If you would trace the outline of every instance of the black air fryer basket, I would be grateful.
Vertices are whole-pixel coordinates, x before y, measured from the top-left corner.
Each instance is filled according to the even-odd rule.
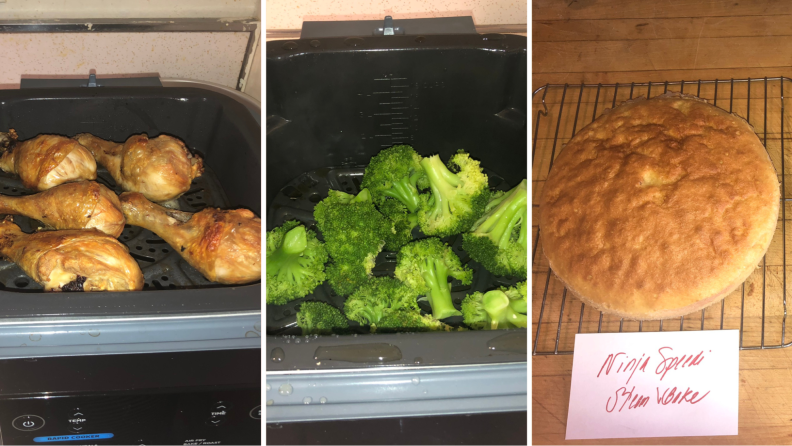
[[[145,87],[29,89],[0,91],[0,131],[15,129],[22,141],[43,133],[72,137],[78,133],[91,133],[107,140],[124,141],[133,134],[146,133],[150,137],[166,134],[180,138],[193,151],[203,157],[206,171],[179,200],[180,210],[195,212],[207,206],[223,208],[247,208],[261,216],[260,174],[261,156],[260,126],[245,107],[228,97],[211,91],[191,88]],[[0,261],[0,313],[4,317],[136,315],[151,314],[174,314],[260,310],[261,283],[239,286],[224,286],[207,281],[164,241],[149,231],[128,224],[119,238],[128,248],[141,267],[145,278],[145,289],[139,292],[44,293],[41,286],[31,280],[13,263]],[[0,193],[8,195],[31,194],[15,176],[0,173]],[[97,181],[118,193],[122,192],[105,169],[100,167]],[[25,232],[30,232],[42,224],[16,215],[15,220]]]
[[[491,35],[460,35],[396,36],[308,39],[267,43],[267,204],[266,227],[268,231],[293,218],[313,227],[313,207],[333,189],[357,194],[367,162],[381,150],[397,144],[410,144],[424,157],[436,153],[445,161],[459,149],[464,149],[486,169],[492,189],[507,190],[527,177],[527,53],[525,37],[495,34]],[[358,335],[320,338],[321,345],[383,343],[399,346],[402,351],[399,359],[386,361],[386,365],[412,365],[418,355],[424,364],[451,364],[526,361],[527,330],[475,332],[423,333],[412,335],[368,335],[366,327],[356,327]],[[290,344],[289,339],[300,334],[295,315],[302,301],[321,300],[342,309],[344,300],[325,283],[316,289],[313,294],[282,306],[267,305],[267,346],[286,349],[285,357],[267,360],[268,370],[350,367],[383,364],[379,361],[357,363],[326,361],[319,368],[314,359],[317,341]],[[474,291],[515,284],[518,280],[491,275],[461,250],[461,236],[444,239],[475,272],[471,287],[452,282],[452,296],[457,308],[464,297]],[[380,253],[374,275],[393,275],[396,253]],[[508,348],[487,348],[487,342],[504,335],[510,339]]]

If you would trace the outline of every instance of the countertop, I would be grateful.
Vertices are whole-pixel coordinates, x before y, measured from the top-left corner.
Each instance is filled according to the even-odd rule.
[[[767,0],[692,1],[534,0],[532,8],[533,89],[549,84],[611,83],[658,82],[686,80],[792,76],[792,3]],[[564,442],[572,364],[572,355],[534,356],[532,360],[532,440],[534,444],[763,444],[792,443],[792,348],[741,351],[740,358],[739,436],[677,437]],[[539,247],[534,273],[533,329],[535,334],[547,273],[541,266],[543,256]],[[566,296],[567,312],[574,320],[574,330],[562,339],[560,350],[569,349],[577,327],[580,304],[574,297]],[[725,328],[739,328],[739,294],[726,299]],[[759,287],[764,282],[769,297],[783,288],[776,272],[785,268],[768,264],[768,278],[759,277]],[[768,330],[782,317],[783,307],[767,304]],[[720,307],[716,305],[706,312],[706,329],[718,328]],[[540,350],[551,348],[559,318],[558,312],[542,329],[551,331],[551,342],[540,342]],[[581,318],[585,327],[596,332],[598,315],[591,311]],[[777,125],[767,124],[765,141],[781,140]],[[761,298],[748,296],[745,304],[748,313],[762,306]],[[619,321],[606,318],[602,331],[619,331]],[[697,329],[699,317],[698,313],[684,323],[684,330]],[[538,167],[534,167],[534,203],[542,182],[536,180]],[[788,130],[789,117],[768,114],[768,119],[782,121]],[[539,148],[534,166],[546,165]],[[746,328],[762,320],[753,316],[745,320]],[[747,345],[758,345],[759,339],[746,339]],[[625,331],[637,331],[629,323],[625,322]],[[787,145],[792,143],[786,129],[784,135]],[[684,92],[695,94],[696,84]],[[787,290],[792,292],[791,279],[787,283]],[[576,98],[579,86],[571,90]],[[735,106],[742,99],[735,94]],[[538,109],[534,99],[534,120]],[[561,292],[551,287],[550,294]],[[534,207],[534,225],[538,213]],[[673,329],[679,330],[679,319]],[[653,95],[663,91],[652,89]],[[748,290],[755,290],[753,281]]]

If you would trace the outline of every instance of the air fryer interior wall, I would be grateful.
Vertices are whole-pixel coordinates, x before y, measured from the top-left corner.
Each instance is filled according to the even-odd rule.
[[[363,166],[382,149],[397,144],[410,144],[423,156],[439,153],[444,161],[460,148],[467,151],[513,186],[526,177],[527,153],[527,54],[525,37],[506,35],[438,35],[434,36],[392,36],[342,39],[299,40],[291,42],[269,42],[267,48],[267,204],[269,208],[279,190],[304,172],[326,167]]]
[[[21,141],[43,133],[70,136],[85,132],[113,141],[124,141],[133,134],[147,133],[149,137],[167,134],[180,138],[192,150],[200,154],[208,167],[206,178],[199,178],[193,187],[201,187],[201,181],[218,186],[202,195],[218,195],[209,205],[247,208],[261,215],[260,175],[261,153],[260,126],[244,106],[221,94],[196,88],[116,87],[8,90],[0,92],[0,131],[16,130]],[[188,289],[170,289],[167,283],[152,291],[117,293],[42,293],[38,290],[20,290],[12,283],[0,290],[0,315],[4,317],[163,314],[222,311],[260,310],[261,283],[228,288],[207,282],[192,281],[201,287]],[[174,256],[161,253],[149,254],[149,249],[169,247],[161,244],[149,246],[138,252],[129,244],[140,234],[140,228],[129,227],[120,240],[130,246],[132,253],[145,254],[156,265]],[[198,211],[200,203],[193,200],[194,206],[186,206],[183,210]],[[100,177],[107,181],[109,176],[100,169]],[[18,195],[17,191],[0,190],[0,192]],[[19,294],[18,291],[32,291],[32,294]],[[16,180],[4,178],[6,182]]]

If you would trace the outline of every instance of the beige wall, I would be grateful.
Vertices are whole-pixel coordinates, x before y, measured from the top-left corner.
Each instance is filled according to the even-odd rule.
[[[0,34],[0,45],[3,49],[3,61],[0,65],[0,84],[14,89],[19,84],[21,75],[88,75],[90,69],[95,69],[99,75],[118,74],[157,73],[162,77],[188,78],[213,82],[235,88],[249,37],[248,33],[36,33],[32,34]]]
[[[511,24],[527,24],[527,0],[446,0],[442,1],[430,0],[325,0],[321,1],[301,0],[266,0],[266,29],[301,29],[303,20],[374,20],[381,19],[390,14],[395,19],[461,16],[472,16],[476,25]]]
[[[5,0],[0,6],[0,19],[5,20],[34,19],[76,19],[99,18],[251,18],[260,16],[260,0],[255,0]]]

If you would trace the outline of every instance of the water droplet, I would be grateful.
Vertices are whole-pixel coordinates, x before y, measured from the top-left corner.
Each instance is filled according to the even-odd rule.
[[[428,394],[428,390],[424,390],[423,393],[424,395]]]
[[[414,358],[414,364],[423,364],[423,359],[421,357],[418,357]]]
[[[29,339],[32,341],[40,341],[42,337],[42,335],[37,333],[34,333],[29,335]]]
[[[321,362],[317,362],[316,365],[319,366],[321,365]]]
[[[266,389],[267,391],[271,390],[271,386],[270,384],[266,384]]]
[[[320,41],[316,40],[311,40],[309,43],[311,47],[317,48],[321,45]]]
[[[286,383],[287,384],[282,384],[279,388],[279,394],[284,395],[289,395],[293,392],[293,388],[290,384]]]
[[[285,353],[280,347],[276,347],[271,351],[270,358],[272,361],[277,363],[282,362],[285,358]]]
[[[411,380],[414,385],[418,385],[420,382],[420,378],[416,377],[415,378],[411,378],[413,379]]]
[[[423,36],[418,36],[413,40],[418,43],[422,43],[427,39]]]
[[[282,49],[287,50],[293,50],[297,48],[298,46],[297,42],[289,41],[287,42],[286,42],[282,45]]]
[[[268,406],[272,406],[274,404],[274,400],[271,399],[266,401],[268,402],[266,403]]]
[[[310,342],[310,340],[309,339],[305,339],[305,342],[306,344]]]
[[[306,404],[306,405],[311,403],[312,402],[312,398],[310,397],[306,397],[303,399],[303,403]]]
[[[365,40],[359,37],[351,37],[349,38],[348,38],[343,41],[345,45],[355,47],[362,46],[365,42]]]
[[[296,340],[295,338],[295,343],[298,344],[301,342],[299,338],[297,338]]]
[[[289,344],[291,342],[289,341],[291,340],[287,339],[286,338],[285,343]]]
[[[353,337],[358,337],[358,334],[353,334]]]
[[[322,396],[319,400],[320,404],[325,404],[327,402],[327,398],[323,397]]]
[[[493,40],[502,40],[506,37],[502,34],[498,34],[494,33],[492,34],[486,34],[482,35],[482,40],[486,41]]]

